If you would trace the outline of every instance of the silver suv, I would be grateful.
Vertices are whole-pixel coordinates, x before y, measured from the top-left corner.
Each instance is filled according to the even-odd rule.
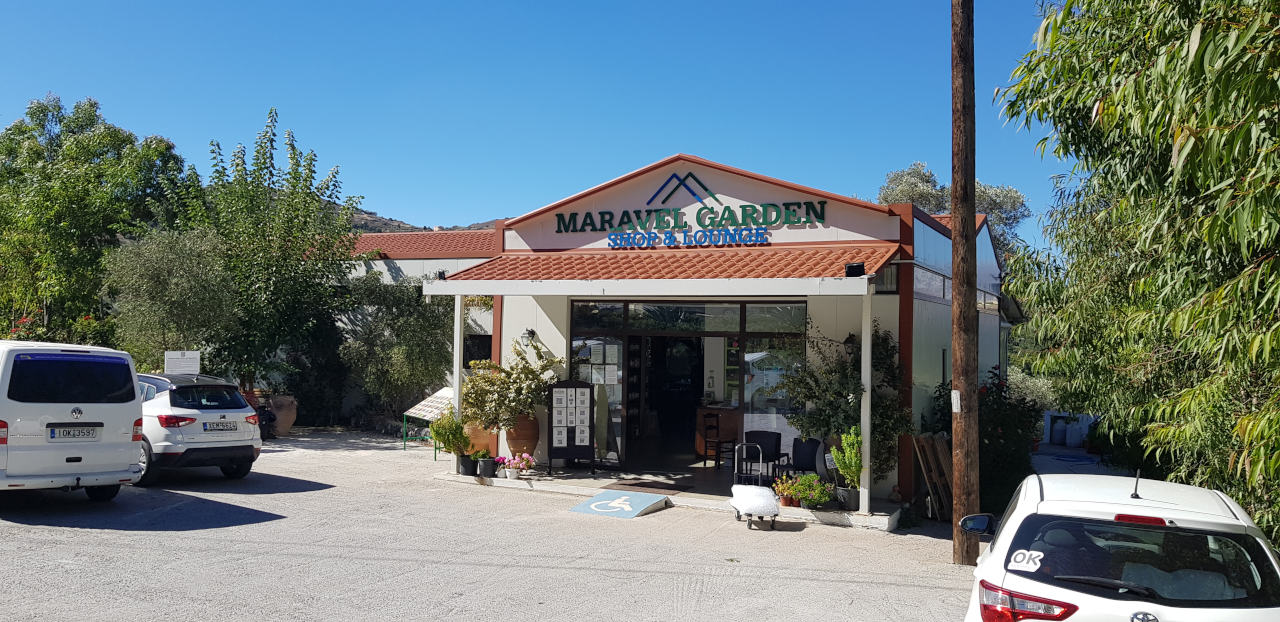
[[[137,485],[145,486],[154,483],[161,468],[218,466],[226,477],[236,479],[245,477],[262,450],[257,412],[245,401],[234,384],[213,376],[186,374],[138,374],[138,388],[143,400],[143,437],[140,460],[144,471]]]

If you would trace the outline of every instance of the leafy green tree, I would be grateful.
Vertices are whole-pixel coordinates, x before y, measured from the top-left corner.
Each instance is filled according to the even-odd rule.
[[[1030,361],[1035,371],[1062,379],[1058,398],[1070,409],[1102,414],[1108,430],[1119,438],[1138,434],[1151,457],[1168,468],[1172,479],[1221,489],[1239,499],[1274,539],[1280,530],[1280,404],[1280,315],[1280,125],[1280,33],[1275,2],[1256,0],[1151,3],[1080,0],[1049,6],[1035,37],[1035,48],[1023,58],[1003,96],[1007,116],[1029,128],[1050,127],[1040,146],[1077,162],[1073,176],[1062,181],[1046,234],[1053,248],[1014,260],[1009,290],[1030,306],[1031,320],[1022,333],[1037,349]]]
[[[235,287],[224,260],[222,239],[215,232],[205,227],[183,231],[157,230],[136,243],[127,244],[112,252],[106,257],[105,292],[112,303],[112,312],[121,346],[131,352],[142,368],[162,368],[164,351],[201,349],[223,337],[235,328],[233,309],[235,301]]]
[[[11,327],[24,317],[39,324],[45,338],[73,339],[72,324],[83,316],[101,313],[98,297],[102,282],[102,259],[105,252],[142,224],[168,219],[191,199],[194,175],[185,171],[172,143],[158,135],[140,140],[133,134],[104,120],[96,100],[84,99],[67,112],[58,97],[52,95],[30,102],[25,116],[0,132],[0,260],[0,307],[6,310]]]
[[[176,219],[188,226],[206,225],[218,232],[224,243],[225,264],[234,285],[235,300],[231,310],[237,326],[216,342],[211,353],[216,366],[232,371],[247,388],[263,372],[288,370],[281,357],[286,345],[304,342],[316,322],[332,321],[343,302],[334,289],[345,282],[355,238],[351,219],[361,197],[349,196],[343,202],[337,167],[318,180],[315,152],[303,152],[296,144],[292,132],[286,130],[284,140],[286,164],[277,166],[277,112],[272,108],[250,156],[243,145],[238,145],[227,162],[217,141],[211,143],[212,167],[204,204],[194,204]]]
[[[1015,231],[1018,225],[1031,215],[1025,195],[1012,186],[990,185],[978,182],[975,188],[976,212],[987,216],[987,222],[998,257],[1002,259],[1016,249],[1022,243]],[[946,214],[950,212],[950,191],[947,185],[940,185],[936,176],[924,163],[914,162],[909,168],[888,172],[884,186],[880,188],[877,200],[880,204],[910,203],[930,214]]]
[[[452,364],[452,339],[453,303],[450,297],[437,297],[428,302],[423,296],[420,279],[407,279],[394,284],[383,283],[377,271],[351,280],[352,309],[341,318],[347,340],[340,347],[342,359],[349,365],[355,378],[377,402],[382,413],[398,415],[423,398],[425,392],[442,385]]]
[[[861,373],[861,341],[857,340],[852,352],[845,353],[844,342],[838,342],[824,336],[810,326],[808,332],[808,359],[793,369],[787,371],[770,391],[774,394],[784,394],[799,407],[793,412],[784,414],[789,424],[806,437],[821,439],[831,447],[839,444],[839,436],[861,425],[861,399],[863,392]],[[879,481],[888,475],[897,465],[898,437],[911,431],[910,413],[902,404],[900,394],[901,368],[898,362],[898,344],[895,335],[876,324],[872,331],[871,432],[871,469],[874,480]]]

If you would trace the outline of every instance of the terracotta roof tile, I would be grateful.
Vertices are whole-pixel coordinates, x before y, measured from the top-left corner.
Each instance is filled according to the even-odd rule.
[[[522,253],[504,255],[449,276],[449,280],[560,280],[780,278],[844,277],[845,263],[864,262],[868,273],[874,273],[891,258],[898,248],[897,244],[847,244],[828,246],[755,247],[750,248],[628,251]]]
[[[496,257],[499,253],[499,242],[494,229],[482,230],[436,231],[393,233],[364,233],[357,239],[354,254],[360,254],[372,251],[380,251],[380,258],[387,259],[479,258]]]

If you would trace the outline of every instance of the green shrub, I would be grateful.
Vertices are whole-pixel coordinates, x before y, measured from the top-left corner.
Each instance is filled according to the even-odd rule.
[[[861,448],[862,440],[861,429],[857,426],[853,426],[849,431],[841,436],[841,442],[839,447],[833,447],[831,453],[836,466],[836,470],[845,481],[847,486],[851,488],[858,488],[860,483],[860,476],[862,469],[862,459]]]
[[[831,483],[822,481],[818,475],[810,473],[797,477],[791,485],[791,495],[803,503],[811,507],[824,505],[834,498],[834,487]]]
[[[447,411],[429,425],[432,438],[448,451],[457,456],[464,455],[470,447],[470,440],[464,429],[464,425],[455,415],[451,406]]]

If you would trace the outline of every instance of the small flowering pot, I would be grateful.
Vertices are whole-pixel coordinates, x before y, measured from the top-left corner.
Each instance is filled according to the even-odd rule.
[[[799,505],[797,500],[793,497],[788,495],[789,496],[781,496],[780,499],[781,505],[785,507],[795,507]]]
[[[513,479],[511,480],[519,479],[521,473],[516,469],[512,469],[504,469],[504,472],[507,479]]]

